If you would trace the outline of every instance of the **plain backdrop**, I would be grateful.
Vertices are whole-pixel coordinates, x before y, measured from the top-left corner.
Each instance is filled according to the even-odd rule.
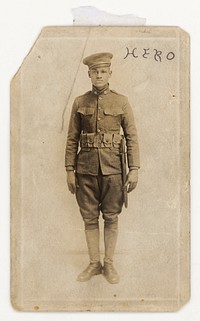
[[[121,1],[97,1],[93,0],[89,1],[43,0],[22,0],[16,1],[12,0],[0,1],[0,106],[1,110],[0,121],[0,190],[1,199],[0,204],[1,208],[0,215],[0,321],[11,321],[64,320],[76,320],[80,318],[84,320],[99,320],[103,318],[107,320],[128,320],[169,321],[200,320],[200,235],[199,231],[200,221],[200,199],[199,195],[200,187],[199,167],[200,161],[200,155],[199,108],[200,104],[199,89],[199,79],[200,65],[199,61],[200,49],[200,39],[199,35],[200,25],[199,13],[200,7],[198,0],[184,1],[167,0],[167,2],[154,0],[150,1],[146,0],[132,1],[125,0]],[[89,5],[117,14],[126,14],[133,13],[147,19],[147,25],[166,25],[179,26],[190,33],[191,37],[191,185],[191,212],[191,242],[192,246],[191,257],[191,301],[178,312],[172,313],[75,313],[24,313],[16,312],[11,306],[9,297],[10,257],[9,248],[10,244],[9,237],[9,223],[10,218],[9,207],[9,85],[11,80],[35,41],[42,27],[52,25],[71,25],[73,20],[70,8]]]

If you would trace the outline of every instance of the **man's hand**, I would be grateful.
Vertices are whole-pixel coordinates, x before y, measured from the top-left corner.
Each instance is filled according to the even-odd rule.
[[[130,170],[127,176],[125,186],[124,184],[125,189],[126,187],[127,189],[128,194],[130,192],[134,189],[135,189],[136,186],[138,181],[138,170],[136,169],[132,169],[134,170]]]
[[[69,191],[73,194],[76,192],[76,179],[74,171],[67,171],[67,182]]]

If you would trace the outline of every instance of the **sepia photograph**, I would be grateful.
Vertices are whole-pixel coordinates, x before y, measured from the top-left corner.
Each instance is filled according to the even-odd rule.
[[[177,27],[45,27],[42,31],[11,82],[11,297],[13,308],[22,311],[176,311],[188,302],[190,295],[190,225],[189,199],[190,195],[189,92],[189,52],[190,42],[188,33]]]

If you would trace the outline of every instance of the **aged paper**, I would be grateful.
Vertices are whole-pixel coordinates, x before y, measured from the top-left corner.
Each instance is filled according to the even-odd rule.
[[[189,249],[189,121],[189,35],[178,27],[46,27],[42,32],[11,83],[11,302],[16,309],[23,311],[176,311],[188,301],[190,296]],[[138,185],[129,195],[128,209],[124,208],[119,216],[119,234],[115,253],[114,262],[120,277],[120,283],[111,284],[101,275],[94,276],[88,282],[77,282],[77,275],[88,265],[88,256],[84,234],[84,226],[75,197],[68,190],[66,181],[65,158],[65,150],[70,114],[75,98],[91,90],[91,80],[88,76],[88,69],[82,62],[85,57],[100,52],[109,52],[113,53],[112,64],[112,76],[109,81],[110,88],[127,97],[133,110],[136,123],[140,150],[140,164]],[[100,250],[102,260],[104,255],[103,232],[103,220],[100,216]]]

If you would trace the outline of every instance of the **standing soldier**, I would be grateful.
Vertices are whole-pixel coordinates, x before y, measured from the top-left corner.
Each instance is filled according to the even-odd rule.
[[[76,98],[73,105],[69,127],[66,149],[65,165],[67,172],[67,182],[69,190],[73,194],[75,193],[80,210],[85,226],[85,232],[90,261],[89,265],[78,277],[78,281],[88,281],[92,276],[103,273],[108,282],[113,284],[119,282],[119,276],[113,265],[113,257],[117,240],[118,228],[118,216],[121,212],[124,199],[125,192],[131,192],[136,186],[138,178],[139,156],[137,134],[132,109],[126,97],[110,89],[108,81],[112,74],[110,67],[113,55],[107,52],[94,54],[85,58],[82,62],[89,67],[88,75],[92,83],[92,90]],[[100,261],[99,238],[99,218],[100,212],[102,212],[104,221],[104,232],[105,254],[103,268]],[[125,185],[122,181],[121,145],[124,137],[125,138],[129,171],[126,177]],[[123,135],[119,134],[123,130]]]

